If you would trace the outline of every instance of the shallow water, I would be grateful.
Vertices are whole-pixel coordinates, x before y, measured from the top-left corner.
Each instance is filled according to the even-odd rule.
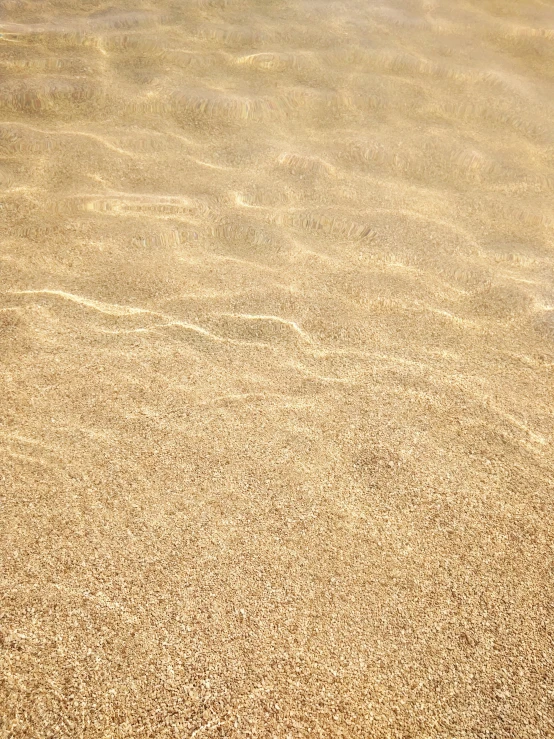
[[[554,364],[554,4],[539,0],[398,0],[394,1],[210,0],[105,3],[1,0],[0,13],[0,456],[4,629],[0,727],[6,736],[353,736],[528,737],[554,734],[547,706],[552,685],[552,575],[552,368]]]

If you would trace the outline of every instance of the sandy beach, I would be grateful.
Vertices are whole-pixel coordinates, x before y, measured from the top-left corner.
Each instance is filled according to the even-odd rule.
[[[0,0],[0,738],[5,739],[244,739],[386,739],[544,739],[554,736],[554,405],[554,5],[547,0],[121,0],[116,2]]]

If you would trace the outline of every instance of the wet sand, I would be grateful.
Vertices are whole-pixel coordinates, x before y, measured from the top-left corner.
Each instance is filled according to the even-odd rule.
[[[12,739],[163,737],[525,738],[554,736],[552,370],[554,366],[554,5],[541,0],[344,0],[218,0],[101,2],[1,0],[0,16],[0,735]]]

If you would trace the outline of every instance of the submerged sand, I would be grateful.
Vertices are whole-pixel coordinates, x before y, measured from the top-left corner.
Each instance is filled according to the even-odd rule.
[[[187,0],[63,1],[1,0],[0,5],[0,735],[11,739],[73,737],[343,737],[462,738],[554,736],[552,371],[554,364],[554,6],[545,0]]]

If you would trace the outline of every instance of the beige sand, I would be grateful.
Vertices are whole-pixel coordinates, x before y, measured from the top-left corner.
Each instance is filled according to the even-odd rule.
[[[547,0],[120,0],[115,6],[95,0],[3,0],[0,4],[0,486],[1,490],[0,733],[2,738],[255,737],[541,738],[554,736],[552,369],[554,365],[554,5]]]

